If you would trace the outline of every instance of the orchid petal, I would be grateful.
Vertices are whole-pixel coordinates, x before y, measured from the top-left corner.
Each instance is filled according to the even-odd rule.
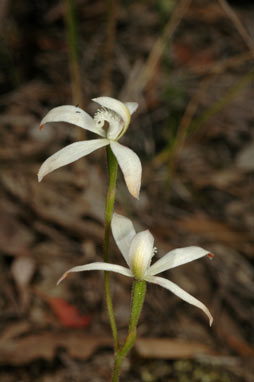
[[[85,264],[87,265],[76,266],[70,269],[63,274],[59,280],[58,279],[57,285],[66,278],[69,274],[69,273],[76,272],[88,271],[95,270],[110,271],[118,273],[124,275],[128,277],[133,277],[133,275],[131,271],[127,268],[119,265],[116,265],[108,263],[98,262],[93,262],[95,263]]]
[[[74,143],[69,145],[58,151],[47,159],[41,166],[38,173],[38,181],[40,182],[43,178],[45,176],[51,172],[59,168],[75,161],[104,146],[108,145],[109,141],[106,139],[97,139],[95,140],[83,141]]]
[[[93,119],[90,115],[80,108],[72,105],[64,105],[66,106],[61,106],[54,108],[48,112],[39,125],[42,126],[47,123],[56,122],[64,122],[69,123],[90,131],[104,137],[106,136],[106,133],[102,127],[97,127]]]
[[[134,102],[126,102],[125,104],[129,110],[131,116],[134,112],[135,112],[138,107],[138,103]]]
[[[116,213],[114,213],[112,219],[111,226],[114,239],[119,249],[128,265],[130,265],[129,262],[129,254],[130,244],[132,240],[136,234],[136,232],[132,223],[131,220],[123,216]]]
[[[190,262],[205,256],[209,254],[210,252],[199,247],[193,246],[189,246],[191,247],[179,248],[175,249],[169,252],[156,262],[150,267],[147,274],[151,276],[156,275],[162,272]]]
[[[124,124],[126,128],[129,124],[130,120],[130,113],[128,108],[125,104],[120,101],[110,97],[98,97],[91,100],[93,101],[104,107],[113,111],[120,116],[124,123]]]
[[[213,319],[212,315],[204,304],[188,293],[174,283],[166,279],[161,277],[151,276],[146,276],[145,280],[151,283],[159,285],[167,289],[183,300],[201,309],[208,317],[210,326],[212,325]]]
[[[127,187],[129,191],[132,196],[138,199],[139,197],[139,193],[141,184],[142,166],[139,158],[136,153],[135,153],[130,149],[116,142],[111,141],[110,146],[113,152],[116,157],[120,167],[123,173]]]
[[[129,261],[132,271],[136,278],[142,280],[147,270],[150,265],[153,254],[154,237],[149,230],[145,230],[135,235],[131,243],[129,253]]]

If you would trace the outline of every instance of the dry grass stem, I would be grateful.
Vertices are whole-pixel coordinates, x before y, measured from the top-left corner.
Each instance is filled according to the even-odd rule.
[[[220,5],[231,20],[234,25],[245,42],[253,56],[254,58],[254,44],[251,38],[246,30],[239,17],[226,0],[219,0]]]

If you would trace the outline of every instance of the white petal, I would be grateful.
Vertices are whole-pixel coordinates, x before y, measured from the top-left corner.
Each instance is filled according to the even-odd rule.
[[[140,190],[141,182],[142,168],[140,160],[138,156],[130,149],[122,145],[117,142],[113,142],[111,141],[110,145],[113,152],[116,157],[120,167],[123,173],[127,187],[131,195],[138,199]]]
[[[109,141],[106,139],[97,139],[95,140],[83,141],[74,143],[69,145],[58,151],[47,159],[41,166],[38,173],[38,181],[40,182],[43,178],[45,176],[51,172],[59,168],[75,161],[104,146],[108,145]]]
[[[134,112],[135,112],[138,107],[138,103],[134,102],[126,102],[125,104],[129,110],[131,116]]]
[[[93,119],[90,115],[80,108],[72,105],[64,105],[66,106],[61,106],[54,108],[48,112],[46,116],[42,120],[40,124],[41,127],[47,123],[54,122],[64,122],[73,124],[82,128],[93,132],[105,138],[106,134],[103,128],[97,127]]]
[[[125,127],[127,127],[129,125],[130,119],[130,113],[128,108],[125,104],[120,101],[110,97],[98,97],[91,100],[106,108],[112,110],[119,115],[124,122]]]
[[[155,275],[162,272],[170,269],[198,259],[207,255],[209,255],[210,252],[199,247],[193,246],[188,247],[175,249],[169,252],[151,266],[147,274],[151,275]]]
[[[94,263],[78,266],[76,266],[70,269],[63,274],[59,280],[58,279],[57,285],[66,278],[69,274],[69,273],[76,272],[88,271],[95,270],[110,271],[118,273],[124,275],[128,277],[133,277],[132,273],[129,269],[119,265],[110,264],[108,263],[98,262],[94,262]]]
[[[188,293],[174,283],[164,278],[153,276],[148,276],[144,278],[147,281],[161,286],[167,289],[173,293],[177,296],[190,304],[191,304],[201,309],[208,317],[210,326],[212,325],[213,319],[212,315],[204,304]]]
[[[129,254],[130,244],[132,240],[136,234],[136,232],[132,223],[131,220],[123,216],[116,213],[114,213],[112,219],[111,226],[114,239],[125,260],[130,267],[129,260]]]
[[[153,255],[154,236],[147,230],[136,234],[131,243],[129,253],[129,257],[130,267],[132,271],[136,278],[142,280],[146,272],[150,265],[151,259]]]

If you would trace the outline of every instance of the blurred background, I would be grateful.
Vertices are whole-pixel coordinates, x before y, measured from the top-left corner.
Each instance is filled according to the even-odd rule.
[[[211,329],[202,312],[184,302],[160,287],[149,285],[135,347],[123,366],[122,381],[143,382],[252,382],[254,373],[253,245],[254,210],[253,197],[254,145],[253,137],[254,119],[253,65],[254,61],[254,1],[200,0],[36,0],[32,1],[0,0],[0,166],[0,252],[0,379],[4,382],[87,382],[102,382],[110,379],[112,364],[112,345],[104,298],[103,272],[88,272],[73,275],[56,288],[56,282],[61,274],[71,266],[102,260],[104,209],[107,180],[105,153],[101,150],[49,175],[41,184],[36,183],[39,165],[50,155],[71,142],[94,137],[90,133],[66,124],[49,125],[39,131],[40,120],[51,108],[65,104],[79,105],[92,115],[97,110],[91,99],[103,95],[110,95],[121,100],[138,102],[139,106],[121,143],[131,147],[143,161],[143,179],[140,199],[137,203],[127,192],[122,176],[119,171],[116,210],[132,219],[137,230],[148,228],[154,235],[158,258],[173,248],[194,245],[202,246],[215,254],[214,260],[204,259],[167,272],[164,276],[175,282],[207,305],[215,319]],[[112,290],[120,336],[124,339],[129,318],[131,280],[119,275],[112,275]],[[122,263],[121,256],[112,240],[112,262]]]

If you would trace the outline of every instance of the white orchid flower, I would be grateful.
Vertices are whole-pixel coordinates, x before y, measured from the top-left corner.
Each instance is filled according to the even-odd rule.
[[[213,320],[212,315],[204,304],[172,282],[164,278],[155,276],[164,271],[165,271],[208,255],[211,259],[213,256],[210,252],[199,247],[193,246],[171,250],[160,259],[150,266],[151,260],[156,251],[154,247],[154,238],[148,229],[137,234],[132,223],[129,219],[118,214],[114,213],[111,226],[113,235],[117,245],[123,256],[129,268],[123,266],[100,262],[96,262],[86,265],[76,266],[65,272],[58,282],[58,284],[67,277],[69,273],[74,272],[96,270],[111,271],[140,280],[144,280],[151,283],[159,285],[167,289],[185,301],[199,308],[208,316],[211,327]]]
[[[139,157],[130,149],[122,145],[117,142],[126,131],[130,122],[131,115],[136,111],[138,104],[134,102],[123,103],[118,100],[108,97],[99,97],[92,100],[101,106],[97,111],[93,118],[81,108],[75,106],[69,105],[57,107],[51,110],[42,120],[40,125],[41,129],[46,123],[57,122],[67,122],[97,134],[102,138],[86,141],[82,141],[71,144],[60,150],[48,158],[41,166],[38,173],[38,178],[39,182],[49,173],[59,168],[75,161],[102,147],[109,145],[113,152],[123,173],[128,190],[136,198],[138,198],[140,189],[142,168]],[[103,129],[107,126],[107,130]]]

